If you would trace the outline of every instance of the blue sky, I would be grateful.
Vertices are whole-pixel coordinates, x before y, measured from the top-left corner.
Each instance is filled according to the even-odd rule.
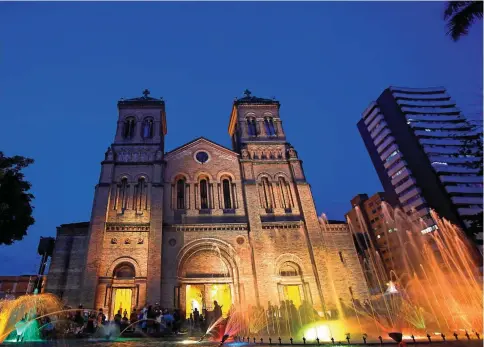
[[[33,185],[36,224],[30,228],[28,237],[12,246],[0,248],[0,275],[35,273],[38,265],[36,250],[39,236],[55,236],[56,226],[65,223],[89,220],[94,190],[105,150],[113,140],[117,115],[116,103],[119,98],[140,96],[143,88],[149,88],[154,96],[163,96],[167,103],[168,133],[165,145],[168,151],[200,135],[226,146],[231,146],[227,128],[232,101],[248,87],[256,96],[277,98],[281,103],[281,115],[288,139],[299,152],[316,201],[318,213],[325,212],[331,218],[340,220],[350,207],[349,200],[358,193],[380,191],[381,186],[356,127],[362,111],[389,85],[417,87],[446,86],[463,111],[476,116],[482,102],[482,22],[473,27],[469,36],[454,44],[445,34],[442,2],[396,2],[224,3],[220,2],[204,3],[102,3],[87,2],[83,3],[0,3],[1,58],[0,63],[0,149],[8,155],[18,154],[34,158],[36,162],[25,174]]]

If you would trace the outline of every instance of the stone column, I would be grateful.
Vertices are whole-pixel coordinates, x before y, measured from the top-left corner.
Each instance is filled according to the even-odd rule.
[[[149,238],[147,266],[147,291],[146,295],[148,303],[153,304],[161,302],[161,286],[162,264],[162,234],[163,212],[163,187],[160,181],[152,184],[151,205],[151,213]]]
[[[247,126],[248,126],[246,121],[244,120],[239,122],[239,126],[241,130],[240,133],[242,138],[244,138],[248,137],[248,131]]]
[[[106,212],[108,204],[110,189],[110,183],[99,183],[96,188],[90,224],[89,228],[87,256],[83,276],[83,284],[80,296],[81,300],[80,304],[83,304],[85,308],[94,308],[98,306],[95,300],[96,292],[98,281],[98,271],[102,253],[103,251],[103,239],[105,230]]]
[[[266,137],[268,135],[266,131],[264,120],[265,119],[259,119],[256,121],[258,130],[259,136]]]
[[[275,129],[277,137],[278,136],[284,136],[283,130],[282,127],[282,122],[279,120],[274,120]]]

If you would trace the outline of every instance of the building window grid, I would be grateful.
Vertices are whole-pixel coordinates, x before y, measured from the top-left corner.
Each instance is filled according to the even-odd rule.
[[[128,139],[132,139],[135,133],[136,121],[134,117],[127,117],[124,122],[123,133],[123,138]]]
[[[231,185],[232,187],[231,181],[227,178],[226,178],[222,180],[222,185],[223,201],[224,205],[223,205],[225,209],[231,209],[233,208],[231,195]]]
[[[145,139],[151,138],[153,137],[154,123],[152,118],[150,117],[151,118],[146,118],[143,122],[142,133],[142,137]]]
[[[179,179],[176,184],[176,208],[179,209],[184,209],[186,208],[185,201],[185,193],[186,183],[184,179]]]
[[[209,209],[209,205],[208,180],[204,178],[203,178],[199,181],[200,197],[200,208],[203,209]]]
[[[266,135],[271,136],[275,136],[276,134],[275,126],[274,121],[272,117],[265,117],[264,120],[265,132],[266,130]]]
[[[256,121],[254,117],[248,117],[247,119],[248,135],[251,136],[257,136],[258,134]]]

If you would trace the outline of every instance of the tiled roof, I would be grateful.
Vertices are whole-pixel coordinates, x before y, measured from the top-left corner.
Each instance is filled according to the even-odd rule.
[[[274,99],[261,98],[253,96],[252,96],[250,91],[246,89],[244,92],[245,97],[235,99],[234,104],[235,105],[250,104],[267,105],[280,105],[279,101],[278,101]]]
[[[135,98],[126,99],[122,98],[122,99],[118,101],[118,106],[121,105],[164,105],[165,101],[161,98],[154,98],[149,96],[150,92],[146,88],[143,92],[143,96]]]

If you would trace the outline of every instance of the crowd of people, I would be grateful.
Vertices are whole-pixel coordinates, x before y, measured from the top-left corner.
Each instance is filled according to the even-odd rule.
[[[206,309],[203,309],[203,314],[197,309],[199,308],[194,308],[190,314],[188,320],[188,327],[190,331],[200,331],[201,333],[205,333],[210,325],[222,316],[222,306],[218,304],[218,302],[214,300],[212,312]]]
[[[179,333],[181,325],[181,317],[178,309],[170,311],[162,308],[157,304],[153,305],[148,305],[140,309],[134,308],[128,315],[128,311],[119,309],[111,321],[109,320],[101,308],[97,311],[84,309],[81,304],[76,310],[68,311],[67,319],[69,323],[65,333],[78,336],[93,335],[99,335],[105,337],[119,334],[123,332],[128,333],[161,334],[171,334],[175,335]]]
[[[126,334],[158,336],[177,335],[181,333],[182,323],[185,331],[192,335],[204,335],[209,327],[222,317],[222,307],[215,300],[211,311],[204,308],[201,313],[196,307],[190,314],[188,319],[183,319],[178,309],[170,310],[162,308],[159,304],[145,306],[139,309],[135,308],[130,311],[119,309],[110,321],[101,307],[97,310],[84,309],[81,304],[76,310],[66,306],[60,315],[42,317],[40,322],[42,338],[46,339],[58,336],[75,336],[80,337],[93,336],[102,338],[119,336],[120,333]],[[253,331],[259,327],[261,331],[271,334],[291,334],[299,330],[302,326],[320,319],[319,315],[308,301],[304,301],[297,307],[292,300],[286,300],[275,306],[268,301],[267,309],[257,306],[253,306],[241,311],[246,322],[247,328]],[[24,317],[18,323],[17,331],[21,332],[27,330],[23,327],[34,317]],[[229,316],[235,312],[231,310],[227,312]]]

